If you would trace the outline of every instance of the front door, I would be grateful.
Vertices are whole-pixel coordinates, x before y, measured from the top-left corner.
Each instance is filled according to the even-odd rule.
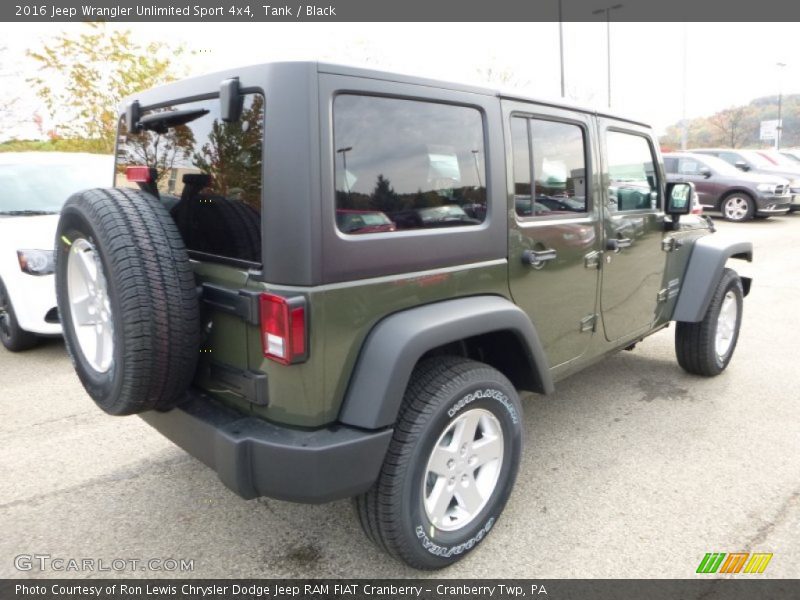
[[[524,103],[504,102],[504,115],[506,122],[510,204],[509,273],[511,290],[514,300],[532,319],[553,368],[581,356],[589,345],[596,323],[596,299],[599,280],[599,214],[595,199],[596,186],[593,166],[596,152],[591,140],[592,116],[581,113]]]
[[[658,317],[659,297],[664,275],[667,254],[662,248],[664,225],[663,199],[664,195],[663,177],[654,147],[646,129],[604,118],[598,121],[605,150],[604,175],[604,256],[602,272],[601,308],[605,338],[611,342],[634,337],[648,330]]]

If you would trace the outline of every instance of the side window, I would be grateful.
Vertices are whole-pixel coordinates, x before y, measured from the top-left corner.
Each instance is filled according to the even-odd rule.
[[[585,213],[587,209],[585,148],[583,129],[579,125],[533,118],[513,117],[511,121],[511,131],[514,171],[515,207],[517,215],[524,217],[560,214]]]
[[[681,158],[679,160],[678,173],[686,175],[698,175],[702,166],[697,160],[690,158]]]
[[[336,97],[333,107],[335,166],[336,222],[339,230],[345,234],[386,233],[404,230],[478,225],[486,219],[487,203],[483,121],[481,113],[474,108],[411,100],[344,94]]]
[[[608,130],[606,136],[608,172],[608,202],[610,211],[621,211],[655,209],[660,206],[659,183],[652,148],[647,138],[641,135]]]
[[[157,195],[170,211],[189,251],[257,263],[261,262],[261,232],[260,221],[262,182],[262,153],[264,129],[264,98],[257,93],[244,96],[242,115],[238,122],[223,122],[219,116],[219,101],[215,99],[188,103],[144,112],[142,116],[143,128],[133,133],[127,131],[124,118],[120,122],[117,147],[115,184],[119,187],[139,187]],[[149,166],[149,181],[132,182],[128,179],[127,169],[132,166]]]
[[[536,119],[530,119],[533,153],[535,202],[544,205],[552,212],[581,213],[587,211],[585,148],[583,130],[579,125]]]
[[[512,117],[511,122],[511,132],[514,188],[514,202],[517,215],[525,217],[533,216],[537,212],[533,200],[531,170],[531,160],[528,118]]]
[[[742,162],[743,160],[738,154],[730,152],[720,152],[718,156],[733,166],[735,166],[737,162]]]

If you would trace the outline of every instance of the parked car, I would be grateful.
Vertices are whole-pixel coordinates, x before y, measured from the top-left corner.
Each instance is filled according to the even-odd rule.
[[[109,156],[63,153],[32,152],[28,153],[0,153],[0,286],[0,341],[10,351],[21,351],[35,346],[39,336],[57,335],[62,332],[57,310],[53,278],[54,260],[53,253],[55,232],[60,209],[68,197],[75,192],[111,182],[113,158]]]
[[[339,209],[336,212],[337,225],[342,232],[352,234],[361,234],[394,231],[397,227],[383,212],[377,211]]]
[[[796,148],[791,148],[789,149],[781,149],[780,153],[787,158],[793,163],[795,167],[800,167],[800,149]]]
[[[756,150],[722,149],[701,149],[691,149],[691,153],[715,156],[727,162],[738,169],[745,172],[783,178],[789,181],[791,199],[790,212],[800,211],[800,168],[790,167],[776,164]]]
[[[699,202],[704,208],[720,211],[728,221],[745,221],[757,216],[766,217],[788,213],[791,205],[791,196],[789,190],[789,182],[786,178],[743,171],[714,156],[694,153],[666,153],[663,158],[668,181],[685,182],[692,182],[695,187]]]
[[[521,461],[525,421],[518,389],[551,394],[556,382],[674,323],[677,361],[688,372],[704,376],[721,374],[733,357],[750,281],[725,266],[729,259],[752,260],[752,244],[715,235],[707,220],[691,214],[692,184],[666,181],[656,139],[650,126],[623,117],[456,84],[326,64],[306,62],[256,65],[174,83],[138,93],[124,101],[118,134],[117,187],[91,190],[72,197],[62,210],[57,233],[56,288],[66,339],[78,376],[99,408],[112,415],[137,415],[216,471],[223,482],[244,498],[266,496],[302,502],[324,502],[351,497],[363,532],[381,549],[417,568],[443,568],[479,547],[495,527],[512,490]],[[197,250],[191,222],[174,218],[161,202],[165,166],[142,162],[164,138],[181,142],[182,166],[208,197],[248,203],[260,216],[257,260]],[[336,214],[378,206],[398,227],[365,236],[343,232]],[[543,210],[531,201],[543,189],[570,193],[584,201],[581,212]],[[218,224],[233,236],[251,223],[232,217]],[[219,161],[204,157],[217,149],[232,149]]]

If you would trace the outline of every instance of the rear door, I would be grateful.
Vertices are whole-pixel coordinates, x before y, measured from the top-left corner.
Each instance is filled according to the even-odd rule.
[[[664,193],[664,178],[649,129],[601,117],[598,121],[604,158],[603,215],[604,259],[602,275],[601,308],[605,338],[612,342],[634,337],[646,331],[654,324],[659,312],[659,296],[666,266],[666,254],[662,247],[665,215],[662,209]]]
[[[581,356],[586,351],[595,327],[595,311],[598,281],[600,224],[596,198],[595,172],[596,152],[591,134],[593,124],[591,115],[550,107],[504,101],[503,110],[506,130],[510,208],[509,237],[509,277],[513,299],[531,318],[543,343],[552,368]]]

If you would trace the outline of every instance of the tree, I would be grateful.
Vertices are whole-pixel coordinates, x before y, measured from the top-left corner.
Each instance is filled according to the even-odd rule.
[[[28,51],[28,55],[38,63],[40,74],[28,80],[34,87],[56,123],[56,130],[60,137],[87,139],[87,150],[106,153],[113,153],[118,121],[117,106],[123,98],[142,90],[173,80],[176,59],[185,51],[183,47],[171,47],[161,41],[143,45],[133,41],[131,31],[109,31],[103,23],[87,23],[83,32],[76,36],[61,34],[39,52]]]
[[[18,103],[19,99],[8,92],[8,86],[2,85],[0,88],[0,122],[7,126],[10,122],[11,117],[13,113],[15,105]],[[0,46],[0,78],[10,77],[17,74],[6,71],[7,63],[4,57],[8,47]]]
[[[394,190],[389,180],[380,173],[377,178],[376,184],[370,198],[370,203],[373,209],[389,213],[394,212],[400,209],[399,202],[399,196]]]
[[[716,128],[719,133],[721,140],[721,145],[726,145],[732,148],[740,147],[743,143],[747,136],[746,130],[743,126],[747,111],[746,105],[734,108],[730,108],[722,111],[709,118],[711,125]]]
[[[251,106],[243,110],[240,120],[233,122],[221,122],[215,118],[208,140],[193,157],[193,164],[203,172],[212,176],[217,191],[224,196],[238,195],[244,201],[256,208],[260,207],[261,166],[262,162],[261,143],[263,136],[263,96],[254,94]]]

